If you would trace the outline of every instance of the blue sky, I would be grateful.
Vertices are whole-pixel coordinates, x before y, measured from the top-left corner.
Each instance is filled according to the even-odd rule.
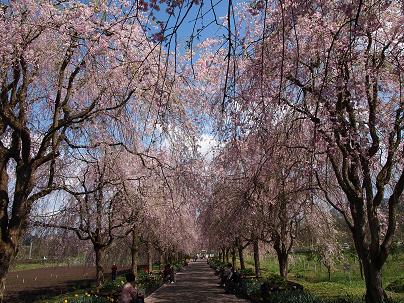
[[[188,10],[189,6],[185,5],[181,11],[177,8],[174,16],[172,16],[168,24],[168,30],[165,34],[170,34],[170,27],[174,26],[178,19],[183,21],[177,32],[177,42],[180,46],[186,48],[186,43],[190,40],[190,36],[194,36],[194,45],[199,42],[207,39],[205,38],[222,36],[227,34],[227,29],[221,26],[224,20],[223,18],[227,15],[229,0],[204,0],[202,5],[193,5],[191,9],[187,12],[187,16],[183,19],[186,11]],[[166,22],[169,16],[163,7],[160,12],[155,12],[156,19],[158,20]],[[235,5],[242,2],[240,0],[236,0],[232,2]],[[194,21],[199,16],[197,22]],[[173,38],[172,44],[174,42],[175,36]],[[216,19],[219,24],[216,23],[215,19]]]

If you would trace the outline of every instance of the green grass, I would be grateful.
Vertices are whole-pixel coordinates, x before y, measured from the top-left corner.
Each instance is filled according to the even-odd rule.
[[[337,264],[331,273],[331,280],[328,282],[328,274],[326,268],[317,261],[313,260],[304,255],[291,255],[290,259],[288,279],[303,285],[306,290],[313,295],[322,298],[327,299],[346,298],[358,300],[362,299],[365,293],[365,284],[360,275],[359,262],[352,257],[346,257],[344,261]],[[398,255],[390,256],[383,269],[382,277],[384,287],[396,280],[404,277],[404,253]],[[261,262],[261,270],[264,277],[272,273],[279,273],[279,269],[276,257],[272,256],[266,256]],[[404,293],[387,292],[390,297],[399,302],[404,302]],[[253,258],[246,258],[246,267],[254,267]],[[344,270],[344,263],[350,263],[350,270]]]

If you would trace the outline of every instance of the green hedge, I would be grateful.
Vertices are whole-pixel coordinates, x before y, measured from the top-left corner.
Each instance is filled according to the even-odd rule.
[[[398,293],[404,293],[404,277],[402,277],[390,283],[386,288],[386,290]]]

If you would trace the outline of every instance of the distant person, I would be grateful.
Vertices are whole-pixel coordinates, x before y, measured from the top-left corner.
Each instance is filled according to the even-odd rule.
[[[135,284],[136,279],[135,275],[131,273],[129,273],[125,275],[127,282],[123,287],[119,301],[121,303],[140,303],[144,302],[144,296],[140,293],[138,291],[136,287],[136,282]]]
[[[112,281],[115,281],[116,280],[117,272],[117,265],[114,263],[111,268],[111,275]]]

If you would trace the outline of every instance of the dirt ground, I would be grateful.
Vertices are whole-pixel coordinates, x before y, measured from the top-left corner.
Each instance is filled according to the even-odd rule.
[[[24,303],[33,302],[39,299],[55,295],[59,295],[74,289],[90,286],[90,283],[94,281],[95,273],[95,267],[73,266],[69,267],[64,267],[44,268],[12,272],[11,271],[7,277],[6,286],[6,297],[5,302],[16,303],[14,302]],[[106,277],[110,276],[110,270],[106,268]],[[125,271],[126,270],[122,270],[121,273]]]

